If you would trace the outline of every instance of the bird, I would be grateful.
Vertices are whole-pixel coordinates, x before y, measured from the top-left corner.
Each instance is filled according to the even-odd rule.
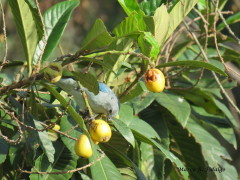
[[[59,81],[54,84],[59,87],[70,95],[72,95],[74,99],[79,106],[81,111],[86,112],[87,108],[84,100],[82,95],[82,91],[84,90],[87,96],[88,101],[90,106],[92,110],[95,114],[105,114],[108,120],[118,115],[120,107],[120,103],[118,98],[114,92],[104,83],[102,82],[98,82],[99,87],[99,91],[96,95],[88,90],[86,87],[80,88],[76,80],[72,77],[62,77]]]

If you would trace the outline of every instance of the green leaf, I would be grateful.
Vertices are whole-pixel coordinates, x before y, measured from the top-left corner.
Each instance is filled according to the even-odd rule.
[[[133,168],[135,170],[137,177],[138,180],[146,180],[146,179],[143,173],[142,172],[137,166],[130,158],[126,156],[126,152],[125,155],[122,150],[122,149],[115,147],[117,146],[111,146],[113,145],[106,144],[105,151],[109,150],[113,153],[114,157],[117,156],[129,167]],[[120,170],[121,174],[124,174],[126,173],[122,173],[122,172],[119,167],[118,169]],[[136,179],[134,175],[133,179]],[[128,174],[126,175],[133,176],[129,174]],[[119,162],[119,159],[118,160]]]
[[[75,110],[71,105],[69,105],[65,98],[59,93],[51,86],[45,83],[42,83],[45,88],[59,101],[64,108],[67,108],[68,113],[70,114],[75,121],[80,127],[81,128],[83,129],[84,133],[87,133],[85,134],[89,135],[88,131],[85,129],[87,129],[85,125],[84,120],[82,118]]]
[[[158,66],[156,67],[160,68],[163,67],[180,66],[188,66],[201,68],[205,68],[209,70],[213,71],[220,74],[224,76],[227,76],[227,74],[223,71],[217,67],[209,63],[202,62],[200,61],[187,60],[185,61],[178,61],[166,63],[161,64]]]
[[[49,139],[48,134],[46,131],[38,131],[38,134],[41,146],[44,152],[44,153],[48,159],[49,162],[52,163],[54,162],[54,158],[55,150],[53,146],[52,141]],[[35,127],[39,129],[43,129],[43,127],[38,121],[34,120]]]
[[[36,22],[37,16],[36,18],[36,14],[31,10],[33,10],[30,4],[24,0],[17,0],[19,1],[14,0],[10,0],[8,1],[12,11],[17,28],[19,36],[21,40],[26,58],[27,60],[29,74],[31,73],[32,69],[32,62],[34,53],[37,46],[37,44],[40,38],[38,34],[38,29],[37,27],[39,22]]]
[[[171,114],[175,116],[175,117],[183,127],[185,127],[189,118],[191,111],[190,105],[188,103],[183,97],[180,97],[176,95],[164,93],[159,93],[156,99],[156,100],[160,105],[164,107],[171,112]]]
[[[168,150],[167,150],[158,143],[156,141],[152,140],[152,142],[156,147],[160,149],[160,150],[164,155],[167,159],[168,159],[173,163],[174,163],[176,167],[185,167],[183,163],[172,153]],[[183,175],[184,179],[188,179],[189,174],[188,171],[181,171],[179,172]]]
[[[36,118],[38,117],[38,108],[36,100],[35,93],[34,93],[32,88],[30,95],[29,101],[28,101],[31,114]]]
[[[153,15],[156,9],[162,4],[162,0],[150,0],[146,1],[142,1],[140,4],[141,9],[145,12],[146,15]]]
[[[73,170],[75,169],[77,164],[77,160],[65,146],[59,141],[58,141],[54,144],[55,146],[55,151],[56,149],[55,158],[54,156],[55,161],[53,163],[49,163],[47,158],[46,155],[42,154],[43,155],[39,156],[35,162],[35,166],[32,168],[32,172],[35,172],[36,170],[44,172],[51,172],[49,173],[57,172]],[[72,175],[72,173],[65,173],[63,174],[47,174],[43,175],[39,174],[31,174],[30,176],[30,180],[33,180],[37,179],[42,180],[54,180],[58,179],[59,180],[63,180],[70,179]]]
[[[119,37],[131,35],[137,34],[136,35],[140,33],[139,23],[137,18],[136,15],[137,15],[136,13],[132,13],[131,15],[124,20],[118,25],[114,28],[113,33],[117,36],[115,37]]]
[[[43,25],[41,21],[41,14],[39,14],[39,11],[36,4],[35,0],[27,0],[28,4],[29,2],[29,7],[31,10],[33,14],[34,21],[35,21],[38,33],[38,37],[43,37],[44,32],[43,29]]]
[[[201,144],[202,149],[202,153],[210,168],[215,168],[215,171],[213,171],[219,180],[220,179],[237,179],[238,175],[236,169],[225,160],[231,160],[231,158],[229,154],[225,148],[219,143],[217,139],[216,139],[206,130],[200,125],[201,122],[194,117],[191,117],[188,122],[187,126],[186,127],[195,138],[197,142]],[[208,168],[209,167],[204,167],[200,169]]]
[[[226,105],[222,103],[218,100],[214,98],[213,100],[217,107],[224,112],[224,113],[230,122],[234,127],[238,127],[237,120],[236,121],[232,114],[229,110],[228,106],[227,108]]]
[[[78,139],[82,133],[81,129],[78,127],[73,129],[71,129],[77,125],[77,123],[69,116],[64,116],[61,118],[60,127],[61,127],[60,131],[66,133],[70,136]],[[76,141],[65,136],[61,136],[61,139],[65,145],[71,152],[74,156],[75,155],[75,151],[74,148]],[[78,156],[74,157],[77,158],[77,157]]]
[[[37,64],[42,53],[43,53],[42,59],[42,63],[47,60],[58,44],[69,19],[73,11],[79,4],[79,0],[72,0],[70,1],[66,1],[57,3],[46,11],[43,16],[43,21],[45,26],[46,32],[46,38],[47,44],[45,48],[44,49],[45,43],[44,37],[38,44],[34,55],[34,57],[33,64]]]
[[[166,38],[167,39],[173,32],[177,27],[183,20],[185,16],[189,13],[196,4],[199,1],[197,0],[181,0],[177,1],[176,2],[176,3],[172,8],[169,14],[170,15],[169,28]]]
[[[143,13],[140,8],[138,2],[135,0],[118,0],[119,4],[121,5],[125,12],[128,16],[134,11],[135,11],[140,14],[141,14]]]
[[[144,121],[136,117],[134,118],[133,118],[128,126],[129,128],[141,138],[146,139],[144,138],[149,139],[157,139],[159,140],[160,138],[156,131],[147,123]]]
[[[168,127],[170,131],[170,132],[174,139],[177,147],[176,147],[178,152],[178,150],[180,151],[179,155],[181,155],[183,160],[186,164],[186,168],[187,168],[191,169],[189,171],[190,179],[198,180],[202,180],[207,179],[207,174],[206,170],[204,173],[204,171],[200,173],[198,170],[201,168],[205,167],[205,161],[203,155],[201,151],[201,145],[195,141],[194,137],[189,135],[189,132],[185,129],[179,124],[173,121],[175,119],[168,116],[165,116],[167,121],[168,121]],[[177,168],[181,168],[183,167],[179,167]]]
[[[125,124],[133,131],[137,133],[139,135],[144,138],[144,137],[149,139],[154,138],[152,139],[157,139],[159,140],[160,138],[158,134],[156,132],[149,124],[144,121],[133,115],[133,109],[128,105],[121,105],[119,115],[119,121],[121,121]]]
[[[121,134],[133,147],[134,149],[135,145],[135,140],[132,132],[123,121],[119,121],[118,119],[113,119],[112,121],[117,130],[118,130]]]
[[[0,164],[4,163],[4,162],[6,159],[8,153],[9,147],[8,143],[1,138],[0,141],[0,148],[1,146],[0,151]]]
[[[112,41],[113,39],[109,33],[108,32],[104,24],[101,19],[96,20],[96,21],[94,25],[83,42],[82,46],[80,50],[93,50],[105,47],[109,45]]]
[[[158,95],[157,93],[148,93],[142,96],[139,96],[135,98],[130,101],[127,102],[132,106],[134,110],[134,114],[138,114],[141,111],[148,107],[155,99]]]
[[[106,83],[108,84],[112,82],[115,78],[115,73],[117,74],[118,71],[122,65],[123,61],[124,63],[130,55],[129,55],[110,54],[104,56],[104,60],[103,61],[107,66],[112,68],[112,71],[107,71],[104,78]],[[121,37],[123,38],[116,39],[111,43],[107,50],[124,51],[129,51],[131,48],[133,44],[133,40],[131,38],[127,37]]]
[[[140,145],[141,159],[140,164],[140,168],[143,172],[147,179],[157,179],[156,174],[154,170],[154,166],[156,166],[154,158],[154,149],[152,145],[142,142]]]
[[[159,135],[161,139],[161,144],[165,149],[169,149],[170,141],[170,137],[169,131],[167,127],[167,121],[164,117],[164,113],[165,114],[170,112],[166,112],[166,109],[163,107],[156,106],[157,104],[158,103],[154,102],[152,104],[138,114],[141,119],[142,119],[152,126],[154,129]],[[153,96],[151,96],[157,93],[149,93],[149,95],[145,98],[151,100]],[[142,103],[146,102],[148,101],[142,101]]]
[[[92,176],[92,178],[98,180],[96,179],[103,180],[123,180],[123,178],[120,173],[119,171],[112,162],[106,155],[101,161],[96,162],[90,167]],[[90,162],[93,162],[97,160],[101,155],[97,150],[98,148],[97,146],[93,146],[92,148],[93,150],[93,154],[91,158],[90,156]]]
[[[145,88],[144,82],[139,81],[135,87],[126,95],[121,98],[120,101],[121,103],[126,102],[127,102],[132,99],[138,96],[144,92],[144,86]],[[129,87],[130,83],[126,83],[126,84],[121,85],[126,87],[124,89],[122,92],[126,90],[127,87]],[[116,88],[122,88],[118,86],[117,86]]]
[[[228,25],[239,22],[240,20],[240,11],[232,15],[226,19],[226,22]],[[223,22],[221,23],[217,26],[217,31],[219,31],[223,30],[226,26]]]
[[[156,40],[152,35],[150,32],[145,32],[139,36],[138,39],[138,44],[140,48],[142,53],[147,56],[154,59],[155,60],[156,60],[160,51],[160,48],[157,41]]]
[[[154,18],[151,16],[144,16],[143,18],[144,24],[145,22],[146,27],[145,31],[150,32],[154,35],[155,33],[155,27]]]
[[[217,138],[219,138],[221,135],[225,140],[226,142],[232,144],[236,150],[237,148],[237,143],[236,136],[234,132],[234,130],[229,122],[226,118],[227,117],[218,116],[210,114],[207,112],[201,107],[196,106],[192,106],[192,108],[194,111],[194,115],[199,119],[203,121],[205,121],[204,125],[209,127],[207,128],[212,129],[208,131],[213,133],[214,129],[216,133],[212,134]]]
[[[184,167],[183,163],[173,154],[169,151],[167,150],[161,145],[156,141],[154,139],[160,140],[159,136],[157,133],[149,124],[133,115],[133,109],[128,105],[121,105],[119,116],[121,121],[125,122],[126,125],[130,128],[131,128],[135,136],[135,138],[139,140],[153,145],[159,149],[164,155],[167,158],[172,162],[176,164],[177,167]],[[188,177],[188,172],[184,171],[180,173],[186,178]]]
[[[153,19],[154,17],[155,33],[154,35],[160,47],[162,46],[166,39],[166,35],[167,37],[170,21],[170,17],[167,11],[167,9],[165,5],[161,5],[161,7],[157,8],[156,12],[155,13]]]
[[[79,72],[72,72],[74,76],[74,78],[76,78],[81,84],[82,85],[87,88],[90,92],[93,92],[96,96],[99,92],[99,85],[97,80],[92,74],[88,73],[87,74]]]

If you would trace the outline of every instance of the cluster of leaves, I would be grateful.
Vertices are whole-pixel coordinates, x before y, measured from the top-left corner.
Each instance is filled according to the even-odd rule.
[[[212,76],[212,71],[218,74],[224,88],[231,88],[236,86],[235,82],[229,83],[223,66],[220,62],[211,39],[207,48],[207,57],[210,63],[204,62],[200,50],[194,41],[183,34],[181,40],[174,45],[174,49],[171,53],[171,62],[164,62],[162,55],[166,42],[186,16],[191,20],[199,15],[192,10],[196,4],[200,13],[206,13],[206,9],[214,13],[214,6],[206,7],[206,2],[195,0],[185,0],[173,1],[171,6],[167,7],[165,1],[155,0],[143,1],[140,5],[134,0],[117,0],[128,16],[109,33],[102,20],[98,19],[93,26],[76,54],[62,57],[63,65],[76,61],[74,65],[75,72],[71,72],[80,82],[84,86],[95,93],[99,92],[96,85],[97,79],[106,82],[116,93],[120,98],[121,106],[118,120],[114,117],[111,121],[113,136],[109,143],[97,145],[92,144],[93,155],[89,160],[91,167],[74,173],[45,174],[40,172],[54,173],[72,170],[87,164],[87,160],[77,157],[74,151],[75,138],[79,137],[83,132],[88,134],[83,118],[78,114],[74,100],[69,105],[69,98],[56,87],[48,85],[43,80],[25,83],[27,91],[17,91],[13,89],[1,94],[1,106],[0,133],[15,139],[22,136],[21,142],[17,145],[11,144],[4,138],[0,138],[0,177],[7,179],[23,178],[27,176],[31,179],[70,179],[71,177],[81,179],[164,179],[169,176],[173,179],[205,179],[214,175],[219,179],[237,179],[237,172],[234,166],[229,163],[232,158],[223,143],[237,149],[237,143],[234,130],[238,127],[235,119],[224,102],[219,86]],[[39,63],[41,66],[50,61],[49,57],[59,43],[61,37],[73,11],[79,4],[79,0],[64,1],[52,6],[41,17],[37,4],[32,0],[8,0],[26,56],[28,70],[22,74],[22,77],[30,76]],[[168,82],[168,89],[161,93],[152,93],[147,90],[141,78],[144,73],[151,66],[163,68]],[[231,37],[221,40],[221,54],[226,60],[230,59],[239,63],[239,53],[226,42],[235,42]],[[60,123],[62,133],[73,136],[73,140],[62,134],[56,141],[52,141],[47,131],[40,131],[44,128],[43,123]],[[9,76],[9,69],[15,67],[18,62],[12,61],[1,71],[2,86],[11,85],[15,79],[13,75]],[[206,37],[201,35],[204,33],[203,21],[193,22],[199,33],[199,42],[204,43]],[[18,129],[19,124],[6,112],[13,112],[21,124],[22,133]],[[227,22],[232,23],[240,19],[238,14],[229,18]],[[107,155],[99,161],[95,162],[102,155],[97,151],[100,147]],[[25,169],[35,174],[30,175],[23,173],[19,169]],[[216,30],[221,31],[226,24],[219,24]],[[209,18],[209,27],[213,27],[213,19]],[[220,10],[227,1],[222,0]],[[200,77],[203,68],[206,69]],[[66,74],[71,73],[66,69]]]

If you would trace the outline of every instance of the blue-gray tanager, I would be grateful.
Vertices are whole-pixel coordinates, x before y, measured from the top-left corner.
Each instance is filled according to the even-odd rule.
[[[117,97],[111,89],[105,84],[101,82],[99,82],[99,93],[96,95],[88,90],[88,89],[84,87],[83,89],[86,93],[89,104],[93,112],[97,114],[105,114],[107,115],[107,119],[109,119],[118,115],[119,110],[120,106],[119,101]],[[80,107],[80,109],[84,111],[87,110],[82,94],[81,90],[78,85],[77,81],[72,78],[61,78],[56,84],[57,86],[61,88],[66,92],[71,95],[73,95],[74,99],[76,102]]]

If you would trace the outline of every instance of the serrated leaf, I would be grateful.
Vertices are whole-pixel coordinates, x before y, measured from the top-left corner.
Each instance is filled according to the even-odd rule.
[[[142,172],[132,160],[124,154],[122,150],[119,149],[115,146],[111,146],[113,145],[106,144],[106,146],[105,150],[110,149],[111,149],[111,153],[112,151],[114,156],[118,156],[127,166],[133,168],[135,170],[137,177],[138,180],[146,180],[146,179],[143,173]],[[118,168],[121,173],[122,171]],[[119,159],[118,160],[119,162]]]
[[[211,129],[215,129],[215,131],[219,132],[219,134],[216,133],[213,135],[217,134],[215,137],[217,136],[217,137],[221,136],[229,143],[233,145],[236,150],[237,148],[237,142],[234,130],[228,120],[224,117],[217,115],[210,114],[207,112],[201,107],[195,106],[191,106],[194,111],[194,114],[197,118],[203,120],[201,121],[205,121],[205,125],[206,123]],[[210,130],[212,131],[214,130]]]
[[[162,46],[166,39],[168,32],[170,24],[170,18],[169,14],[165,5],[161,5],[161,7],[157,8],[157,9],[154,15],[153,20],[154,18],[155,32],[154,37],[155,37],[160,47]]]
[[[48,134],[46,131],[38,131],[38,134],[41,145],[42,148],[44,153],[48,159],[49,162],[52,163],[54,162],[54,158],[55,150],[53,146],[52,141],[49,139]],[[43,127],[38,121],[34,120],[35,127],[39,129],[43,129]]]
[[[70,136],[78,139],[82,133],[79,127],[72,129],[78,124],[69,116],[66,116],[62,117],[60,124],[61,129],[60,130],[65,133],[66,133]],[[75,152],[74,148],[76,141],[65,136],[61,136],[61,139],[65,145],[71,152],[74,156]]]
[[[166,38],[167,39],[173,32],[182,21],[184,18],[192,9],[196,4],[199,1],[197,0],[182,0],[180,1],[176,1],[176,3],[172,8],[169,14],[170,15],[169,28]]]
[[[36,24],[38,33],[38,37],[43,37],[44,32],[43,29],[43,25],[41,21],[41,14],[39,14],[38,8],[36,4],[35,0],[27,0],[27,2],[28,2],[30,6],[29,6],[34,16],[33,15],[34,19],[34,20]]]
[[[9,4],[11,8],[20,38],[22,43],[25,55],[27,60],[29,74],[32,70],[32,62],[34,53],[37,46],[37,44],[40,38],[38,34],[38,31],[36,19],[37,19],[36,14],[32,11],[32,7],[31,6],[27,1],[23,0],[17,0],[19,1],[13,0],[8,0]]]
[[[138,96],[144,92],[144,86],[145,86],[143,82],[139,81],[135,87],[126,95],[121,98],[120,101],[121,103],[130,101],[132,99]],[[129,88],[129,84],[131,83],[126,83],[127,86],[126,87],[125,85],[124,92],[128,86]],[[117,88],[120,88],[118,85]],[[124,87],[124,84],[123,85]]]
[[[148,139],[160,139],[159,135],[157,133],[149,124],[142,120],[138,118],[133,118],[129,125],[127,126],[132,129],[133,132],[135,132],[141,136]]]
[[[189,171],[190,179],[202,180],[207,179],[207,171],[199,173],[199,169],[205,167],[205,161],[203,157],[203,155],[201,151],[201,145],[196,142],[193,136],[190,136],[188,131],[182,127],[181,127],[179,123],[174,122],[174,118],[168,117],[170,116],[165,116],[168,123],[168,127],[177,145],[177,149],[179,150],[184,162],[185,162],[187,168],[191,169],[191,171]],[[182,167],[177,167],[180,168]]]
[[[116,36],[117,37],[126,36],[131,35],[138,34],[140,33],[139,24],[138,20],[136,16],[136,13],[132,13],[131,15],[124,20],[117,26],[114,28],[113,32]]]
[[[79,115],[71,105],[68,105],[68,103],[65,98],[52,87],[47,84],[43,83],[43,86],[59,101],[64,108],[67,108],[68,113],[70,114],[75,121],[80,127],[81,128],[83,129],[86,134],[88,134],[88,131],[86,131],[86,127],[82,117]]]
[[[1,138],[0,141],[0,148],[1,146],[0,151],[0,164],[4,163],[4,162],[6,159],[8,153],[9,147],[8,143]]]
[[[146,1],[142,1],[140,5],[141,9],[144,11],[146,15],[153,15],[157,8],[162,4],[162,0],[150,0]]]
[[[194,116],[189,119],[189,120],[186,127],[195,138],[197,142],[201,144],[202,149],[202,153],[210,168],[214,168],[219,170],[212,171],[214,172],[218,179],[237,179],[238,175],[236,169],[225,160],[231,160],[231,158],[229,154],[225,148],[219,143],[217,139],[216,139],[206,130],[201,126],[199,120],[197,120]],[[222,170],[221,174],[220,170]]]
[[[113,119],[112,121],[114,125],[116,128],[120,133],[133,147],[134,149],[135,145],[135,140],[133,135],[132,132],[123,121],[119,121],[118,119]]]
[[[79,72],[75,73],[77,72],[72,72],[74,76],[75,80],[76,79],[85,87],[91,92],[93,92],[96,96],[99,92],[99,85],[97,80],[92,74],[88,73],[87,74]]]
[[[140,167],[144,174],[147,178],[148,179],[157,179],[157,178],[156,174],[154,170],[154,166],[156,165],[154,159],[154,150],[152,145],[142,142],[140,145],[141,159],[140,163]]]
[[[108,32],[102,20],[101,19],[97,19],[95,23],[92,28],[83,42],[82,46],[80,50],[93,50],[105,47],[109,45],[111,43],[113,39],[109,33]]]
[[[69,1],[66,1],[57,3],[46,11],[43,16],[43,21],[45,26],[46,32],[46,37],[47,44],[45,48],[44,49],[45,43],[44,38],[38,43],[34,56],[33,64],[37,64],[42,53],[43,53],[42,59],[42,63],[47,60],[58,44],[69,19],[73,11],[79,4],[79,0],[73,0]]]
[[[240,20],[240,11],[232,15],[226,19],[226,22],[228,25],[239,22]],[[221,23],[217,26],[217,31],[220,31],[226,27],[226,26],[223,22]]]
[[[155,99],[156,98],[158,94],[156,93],[144,93],[144,95],[140,96],[137,97],[127,102],[130,103],[134,110],[134,113],[137,114],[141,111],[148,107]]]
[[[180,66],[189,66],[193,67],[204,68],[215,72],[220,74],[224,76],[227,76],[227,74],[219,68],[209,63],[207,63],[200,61],[187,60],[185,61],[178,61],[166,63],[161,64],[158,66],[156,67],[160,68],[163,67]]]
[[[146,143],[151,144],[158,148],[164,155],[167,158],[172,162],[176,164],[177,167],[184,167],[183,163],[173,154],[156,141],[153,139],[160,139],[158,134],[157,133],[149,124],[144,121],[133,115],[133,109],[128,105],[121,105],[119,116],[121,121],[125,122],[126,126],[127,124],[129,128],[131,128],[135,136],[135,138]],[[188,172],[186,171],[182,171],[181,173],[186,179],[188,176]]]
[[[125,12],[128,16],[134,11],[135,11],[140,14],[142,13],[138,3],[136,0],[118,0],[119,4],[121,5]]]
[[[122,65],[123,62],[126,61],[129,56],[129,55],[110,54],[109,54],[104,56],[104,60],[103,61],[107,66],[112,68],[112,71],[107,71],[105,75],[105,81],[108,85],[110,83],[114,80],[115,76],[115,72],[117,74],[118,71]],[[110,45],[107,50],[125,51],[129,51],[131,48],[133,44],[133,39],[129,38],[121,37],[123,38],[118,38],[113,41]]]
[[[120,173],[119,171],[112,162],[106,155],[105,157],[101,159],[102,160],[95,163],[90,167],[92,176],[93,179],[110,180],[123,180],[123,178]],[[90,162],[96,161],[100,156],[100,154],[97,150],[98,148],[97,146],[93,146],[92,148],[93,150],[93,154],[91,158],[90,156]]]
[[[230,112],[228,107],[225,107],[227,106],[215,98],[213,98],[213,100],[217,107],[224,112],[224,113],[230,122],[234,127],[238,127],[237,121],[236,121],[231,112]]]
[[[184,128],[185,127],[189,118],[191,111],[190,106],[187,101],[183,98],[176,95],[164,93],[159,93],[156,99],[157,102],[162,106],[169,110],[181,124]]]
[[[77,159],[73,157],[71,153],[60,141],[54,144],[55,146],[56,151],[54,159],[55,159],[53,163],[49,163],[47,158],[46,155],[42,154],[43,155],[39,156],[35,162],[35,165],[33,169],[32,167],[32,171],[35,172],[36,171],[35,168],[39,171],[46,172],[59,172],[63,171],[74,170],[76,167],[77,163]],[[34,179],[45,180],[54,180],[58,179],[59,180],[63,180],[70,179],[72,175],[72,173],[65,173],[63,174],[42,174],[44,175],[38,174],[31,174],[30,176],[30,180],[36,180]]]
[[[160,48],[157,41],[156,40],[152,35],[150,32],[145,32],[141,34],[138,38],[138,44],[140,48],[142,53],[147,56],[154,59],[155,60],[157,59],[160,49]]]
[[[143,20],[146,26],[146,27],[145,31],[150,32],[154,35],[155,33],[155,29],[154,18],[151,16],[143,16]]]

